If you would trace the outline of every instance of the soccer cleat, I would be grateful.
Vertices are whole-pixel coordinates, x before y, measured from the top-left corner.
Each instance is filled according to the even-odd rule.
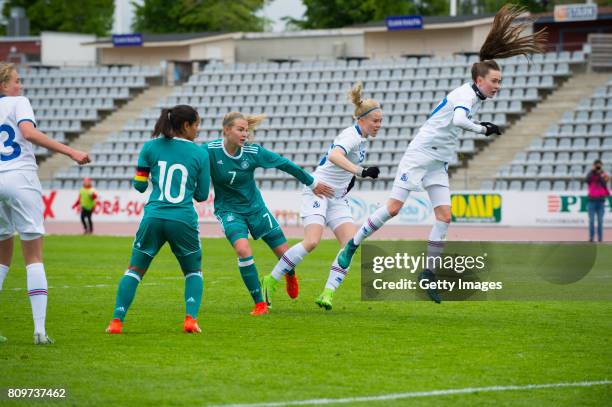
[[[5,337],[1,335],[0,336],[0,343],[4,343],[8,341],[9,340]]]
[[[344,269],[348,269],[351,263],[353,257],[356,251],[359,246],[354,244],[353,239],[351,239],[340,252],[338,255],[337,260],[339,266]]]
[[[285,274],[286,285],[286,289],[287,293],[291,299],[294,299],[298,297],[299,291],[298,279],[295,273],[291,274],[293,275]]]
[[[122,331],[123,322],[118,318],[114,318],[106,329],[106,332],[110,334],[120,334]]]
[[[431,282],[436,282],[437,280],[434,274],[431,270],[427,269],[420,273],[418,277],[419,281],[426,280],[430,281]],[[436,289],[428,288],[430,289],[426,289],[426,291],[431,300],[432,300],[437,303],[441,303],[441,299]]]
[[[335,291],[329,288],[325,288],[324,290],[315,301],[315,302],[319,307],[323,308],[328,311],[332,309],[332,303],[334,292]]]
[[[184,332],[187,333],[201,333],[201,329],[197,323],[197,319],[193,319],[191,315],[187,315],[185,318],[184,323]]]
[[[34,343],[37,345],[44,345],[53,344],[54,340],[49,337],[45,334],[41,333],[35,333],[34,336]]]
[[[252,315],[257,316],[265,314],[269,313],[268,312],[268,306],[266,302],[262,301],[263,302],[256,303],[254,308],[253,309],[250,313]]]
[[[271,275],[266,275],[261,281],[262,294],[265,302],[268,306],[272,306],[272,297],[277,288],[278,281],[274,279]]]

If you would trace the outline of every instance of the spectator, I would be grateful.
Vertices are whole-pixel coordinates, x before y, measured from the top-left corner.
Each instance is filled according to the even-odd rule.
[[[92,234],[93,232],[92,214],[96,204],[97,195],[95,190],[92,186],[92,182],[90,178],[84,178],[82,187],[80,190],[77,200],[73,205],[72,208],[76,208],[80,206],[81,212],[81,219],[84,229],[84,234]]]
[[[595,216],[597,216],[597,227],[598,241],[601,242],[603,238],[603,222],[605,202],[610,193],[607,184],[609,181],[609,175],[602,169],[602,161],[598,159],[594,161],[592,169],[588,174],[586,178],[588,186],[588,193],[589,239],[592,243],[594,240],[594,228]]]

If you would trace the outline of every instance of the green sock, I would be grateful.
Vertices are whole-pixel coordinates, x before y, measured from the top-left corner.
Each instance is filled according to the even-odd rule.
[[[116,305],[113,314],[113,318],[119,318],[122,322],[134,298],[138,286],[141,279],[140,275],[130,270],[128,270],[121,279],[118,287],[116,299]]]
[[[252,297],[254,302],[257,303],[262,302],[263,300],[260,283],[257,270],[254,262],[253,255],[245,258],[239,258],[238,264],[241,275],[244,282]]]
[[[185,275],[185,288],[184,295],[186,307],[186,315],[190,315],[192,318],[197,319],[198,312],[200,307],[203,293],[203,280],[202,273],[198,271],[199,272],[193,272]]]

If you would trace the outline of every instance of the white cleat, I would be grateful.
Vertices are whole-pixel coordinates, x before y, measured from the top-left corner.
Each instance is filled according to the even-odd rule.
[[[37,345],[44,345],[53,344],[54,340],[49,337],[45,334],[39,333],[35,333],[34,336],[34,343]]]
[[[8,341],[9,340],[5,337],[1,335],[0,336],[0,343],[4,343]]]

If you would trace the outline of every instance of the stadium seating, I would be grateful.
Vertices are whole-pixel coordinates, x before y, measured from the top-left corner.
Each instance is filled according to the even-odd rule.
[[[534,140],[528,150],[517,154],[509,166],[500,167],[496,175],[494,189],[527,190],[577,190],[584,189],[584,180],[595,159],[601,159],[608,170],[612,169],[612,78],[605,86],[598,88],[590,98],[582,100],[573,111],[566,112],[558,123],[550,127],[542,137]]]
[[[88,127],[101,120],[105,113],[114,110],[124,100],[131,98],[135,92],[148,86],[148,80],[161,77],[161,72],[159,68],[143,66],[137,67],[54,68],[32,68],[25,70],[18,70],[24,84],[24,95],[30,99],[37,119],[38,128],[51,137],[61,142],[66,142],[68,138],[79,135]],[[50,154],[46,149],[36,146],[35,153],[40,159]]]
[[[189,104],[197,108],[203,120],[198,143],[220,137],[222,116],[235,109],[244,113],[266,113],[269,117],[256,132],[256,142],[285,156],[309,170],[314,170],[330,143],[340,130],[352,124],[352,108],[346,93],[356,81],[364,81],[365,95],[382,102],[385,119],[378,137],[369,144],[367,162],[381,166],[381,182],[361,182],[360,189],[388,189],[395,174],[395,168],[408,144],[433,108],[451,90],[469,80],[469,69],[475,58],[458,55],[450,58],[418,58],[354,61],[318,61],[287,64],[266,63],[246,64],[208,64],[202,72],[192,75],[186,84],[176,88],[172,96],[160,101],[155,109],[147,109],[119,133],[111,135],[107,141],[93,147],[93,164],[82,168],[73,166],[57,176],[53,186],[67,188],[77,187],[82,176],[94,177],[98,188],[128,188],[140,147],[149,138],[160,109],[178,104]],[[540,93],[556,88],[561,80],[571,75],[570,64],[584,64],[584,54],[564,52],[534,56],[533,63],[522,57],[500,61],[505,75],[503,88],[495,99],[486,103],[477,118],[504,126],[509,125],[512,119],[524,113],[526,103],[538,103]],[[466,131],[460,134],[459,154],[450,166],[455,166],[472,156],[489,138]],[[263,171],[257,177],[261,188],[292,189],[300,187],[290,176],[273,169]]]

